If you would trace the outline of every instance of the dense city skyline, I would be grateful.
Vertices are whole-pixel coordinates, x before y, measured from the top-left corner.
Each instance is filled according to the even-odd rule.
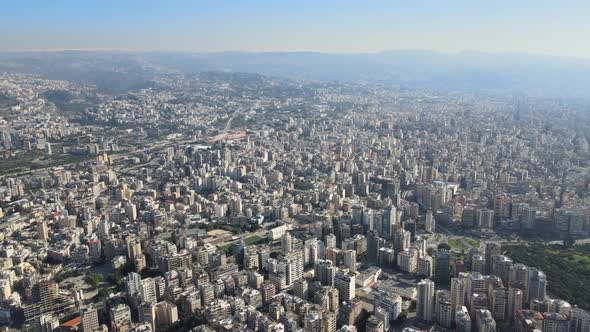
[[[3,4],[0,20],[0,46],[0,332],[590,332],[590,86],[589,5],[579,1],[387,1],[117,1],[22,1]]]
[[[587,102],[493,94],[401,88],[377,82],[324,82],[217,71],[193,72],[189,65],[186,72],[140,58],[89,53],[51,54],[52,58],[9,58],[13,70],[0,74],[0,227],[3,240],[0,244],[0,325],[26,330],[54,331],[139,332],[182,330],[202,332],[238,329],[249,331],[359,332],[366,332],[443,330],[453,327],[462,332],[518,331],[585,332],[590,328],[590,290],[586,289],[590,267],[590,184]],[[57,73],[71,80],[47,79]]]

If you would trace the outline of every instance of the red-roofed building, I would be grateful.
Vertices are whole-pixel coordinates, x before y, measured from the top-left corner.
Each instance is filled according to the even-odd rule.
[[[61,325],[58,328],[59,331],[64,331],[62,332],[71,331],[77,331],[81,329],[81,316],[77,316],[77,317],[65,322]]]

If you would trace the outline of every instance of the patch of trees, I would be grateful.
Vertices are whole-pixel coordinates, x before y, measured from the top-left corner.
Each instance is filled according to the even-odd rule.
[[[548,281],[547,287],[550,292],[561,298],[586,310],[590,310],[590,269],[590,245],[581,245],[570,247],[566,247],[559,245],[548,245],[541,243],[530,243],[527,245],[513,245],[505,247],[506,255],[510,257],[516,262],[522,263],[528,266],[537,268],[541,270],[546,274]]]

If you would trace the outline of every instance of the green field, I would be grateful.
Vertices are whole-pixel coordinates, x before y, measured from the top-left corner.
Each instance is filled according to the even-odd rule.
[[[453,239],[449,239],[448,241],[448,245],[452,248],[459,250],[465,250],[465,247],[458,241]]]
[[[462,242],[461,239],[449,239],[448,241],[448,245],[452,248],[461,251],[463,250],[467,251],[471,248],[467,245],[469,245],[475,248],[479,248],[479,242],[476,240],[471,238],[466,237],[462,238]]]
[[[220,225],[215,225],[212,229],[217,228],[229,231],[233,233],[234,234],[240,234],[238,233],[242,232],[242,228],[240,225],[232,224],[218,224]]]
[[[26,154],[22,154],[14,158],[6,159],[0,159],[0,175],[8,174],[20,171],[24,171],[33,170],[41,168],[54,167],[70,164],[83,162],[95,158],[95,156],[81,155],[72,155],[66,154],[50,156],[44,156],[42,152],[36,151],[32,152],[27,152]]]
[[[262,237],[255,235],[244,239],[245,244],[248,245],[252,245],[257,244],[265,240]]]
[[[480,245],[478,241],[472,238],[467,237],[463,239],[473,247],[475,248],[479,248],[479,244]]]
[[[254,245],[259,244],[265,241],[265,238],[255,235],[254,235],[244,239],[244,243],[247,245]],[[225,251],[227,255],[231,255],[232,254],[235,243],[230,243],[219,247],[219,249]]]
[[[511,257],[514,261],[538,268],[546,274],[548,279],[548,290],[553,294],[569,302],[587,310],[590,309],[590,270],[590,245],[583,245],[571,247],[566,247],[559,245],[548,245],[540,243],[531,243],[528,245],[512,245],[503,247],[507,256]]]
[[[14,158],[6,159],[0,159],[0,174],[8,173],[23,170],[27,170],[32,165],[34,161],[38,160],[39,155],[32,153],[25,153],[27,154],[22,154]]]

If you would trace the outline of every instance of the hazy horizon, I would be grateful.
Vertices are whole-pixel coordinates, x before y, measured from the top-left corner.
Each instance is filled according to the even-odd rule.
[[[333,55],[348,55],[352,56],[359,55],[380,55],[390,53],[430,53],[445,56],[456,56],[476,54],[485,55],[527,56],[528,57],[543,57],[570,60],[578,60],[583,61],[590,60],[590,56],[586,57],[540,53],[509,51],[498,52],[477,50],[478,49],[468,49],[456,51],[442,51],[434,49],[402,48],[396,48],[362,52],[335,52],[316,50],[267,50],[263,51],[247,50],[235,50],[231,49],[214,51],[198,51],[167,49],[145,49],[87,48],[59,48],[51,49],[46,49],[0,50],[0,54],[39,53],[78,52],[115,53],[129,54],[138,53],[158,53],[208,55],[237,53],[250,54],[310,54]]]
[[[244,3],[240,2],[172,1],[168,2],[146,1],[129,1],[119,2],[110,0],[93,3],[82,3],[75,1],[51,2],[26,0],[7,4],[0,15],[0,29],[11,32],[0,35],[0,52],[75,50],[169,51],[194,53],[239,52],[314,52],[336,54],[354,54],[375,53],[392,50],[429,50],[447,54],[455,54],[463,52],[508,53],[566,57],[584,59],[590,58],[590,45],[578,42],[590,36],[590,4],[580,1],[565,1],[557,3],[550,1],[497,1],[493,3],[474,3],[464,0],[441,3],[433,0],[404,3],[376,1],[369,4],[350,1],[323,1],[277,2],[261,0]]]

